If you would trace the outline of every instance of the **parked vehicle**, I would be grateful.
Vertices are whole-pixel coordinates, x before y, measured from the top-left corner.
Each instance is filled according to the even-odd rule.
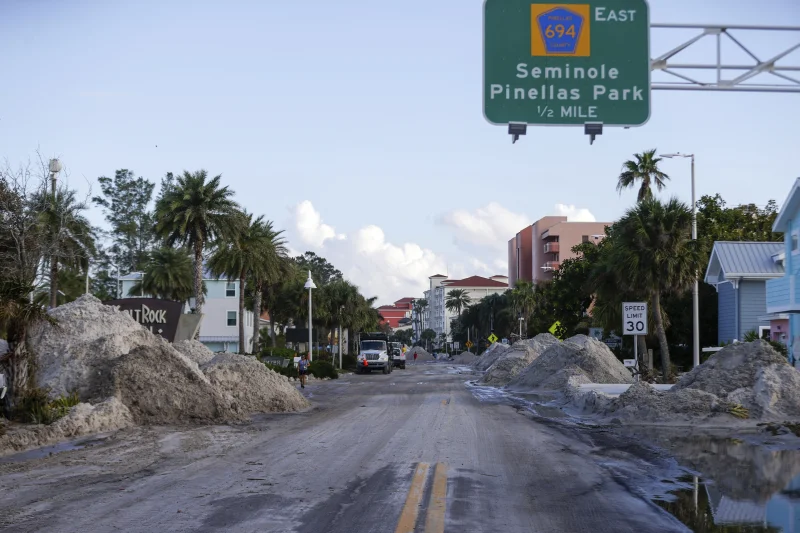
[[[391,374],[393,367],[393,363],[390,357],[390,349],[388,335],[384,333],[377,332],[373,333],[361,333],[359,336],[359,353],[357,357],[357,374],[369,373],[373,370],[380,370],[385,374]]]
[[[406,369],[406,355],[403,350],[403,345],[399,342],[390,342],[391,357],[392,361],[394,367],[398,367],[402,369]]]

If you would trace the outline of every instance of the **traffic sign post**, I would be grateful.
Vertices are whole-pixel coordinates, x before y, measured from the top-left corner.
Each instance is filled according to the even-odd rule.
[[[623,302],[622,306],[623,328],[623,335],[633,335],[634,347],[634,358],[636,362],[636,368],[639,369],[638,356],[638,335],[648,335],[648,306],[646,302]],[[636,375],[636,381],[640,380],[638,372]]]
[[[650,114],[650,81],[649,8],[646,0],[616,0],[610,3],[591,0],[545,3],[529,0],[484,0],[483,36],[483,112],[488,122],[498,125],[517,123],[536,125],[640,126],[648,121]]]
[[[488,339],[490,343],[495,343],[498,339],[498,337],[493,333],[492,332],[488,338]]]

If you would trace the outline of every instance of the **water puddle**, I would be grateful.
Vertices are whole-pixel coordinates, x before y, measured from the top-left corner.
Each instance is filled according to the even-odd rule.
[[[536,415],[550,419],[561,419],[566,420],[570,418],[565,412],[558,407],[552,404],[553,397],[547,395],[534,393],[514,393],[493,387],[481,385],[476,381],[469,381],[464,384],[471,392],[476,399],[481,402],[494,403],[509,405],[516,408],[524,409]]]
[[[800,532],[800,451],[795,443],[794,449],[757,442],[746,434],[736,437],[728,435],[691,434],[675,435],[672,431],[661,428],[656,435],[651,434],[646,437],[670,452],[689,473],[674,479],[675,486],[664,497],[652,499],[655,503],[670,513],[694,532],[770,532],[779,533]]]
[[[43,458],[60,453],[82,449],[104,443],[109,435],[101,436],[99,435],[88,439],[80,439],[34,449],[3,457],[0,457],[0,463],[12,463],[21,462]]]

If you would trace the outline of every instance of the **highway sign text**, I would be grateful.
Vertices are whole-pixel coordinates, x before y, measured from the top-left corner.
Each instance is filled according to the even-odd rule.
[[[484,0],[483,87],[484,115],[492,124],[523,123],[545,125],[581,125],[587,122],[600,122],[606,125],[635,126],[644,124],[650,116],[649,10],[646,0],[615,0],[611,2],[592,0],[574,3],[542,3],[529,0]]]

